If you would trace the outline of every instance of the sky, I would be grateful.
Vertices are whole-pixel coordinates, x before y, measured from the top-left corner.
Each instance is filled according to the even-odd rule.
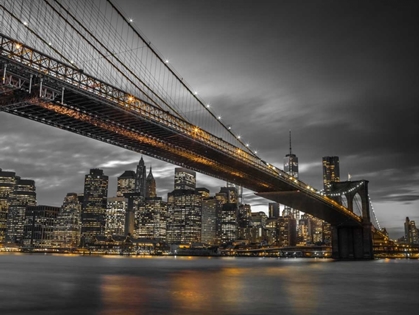
[[[299,179],[318,189],[322,189],[322,156],[339,156],[341,179],[368,180],[370,197],[381,227],[386,227],[392,239],[404,236],[404,221],[407,216],[419,224],[418,188],[419,184],[419,102],[419,40],[418,1],[324,1],[318,0],[282,1],[214,0],[210,1],[184,0],[122,0],[117,2],[122,11],[133,20],[133,24],[199,94],[200,98],[211,104],[214,112],[221,115],[264,160],[283,169],[283,157],[289,152],[289,129],[292,133],[292,149],[299,159]],[[115,196],[117,177],[127,170],[135,170],[140,154],[24,119],[0,111],[0,169],[14,171],[23,178],[35,179],[38,204],[60,206],[67,192],[83,192],[84,175],[92,168],[101,168],[110,178],[108,196]],[[175,166],[143,155],[147,168],[152,166],[158,192],[164,199],[173,188],[173,178]],[[251,204],[253,211],[267,211],[269,201],[255,196],[253,191],[244,191],[244,202]],[[226,183],[197,173],[197,187],[208,187],[213,195]]]

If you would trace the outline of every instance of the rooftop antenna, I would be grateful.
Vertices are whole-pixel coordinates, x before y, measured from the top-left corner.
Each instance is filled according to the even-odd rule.
[[[289,147],[290,155],[292,155],[292,148],[291,135],[291,131],[289,128]]]

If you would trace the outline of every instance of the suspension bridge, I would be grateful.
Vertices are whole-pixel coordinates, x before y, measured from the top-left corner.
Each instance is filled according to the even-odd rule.
[[[373,259],[372,243],[374,236],[385,239],[371,207],[368,191],[368,181],[338,183],[332,190],[335,195],[328,196],[263,160],[224,123],[170,65],[113,2],[101,0],[94,1],[46,0],[27,1],[23,0],[1,0],[0,5],[0,69],[2,76],[0,91],[0,110],[140,153],[248,188],[261,196],[313,215],[330,223],[332,227],[333,257],[340,259]],[[352,205],[355,193],[361,198],[361,211],[357,214]],[[349,202],[346,208],[339,198],[345,196]]]

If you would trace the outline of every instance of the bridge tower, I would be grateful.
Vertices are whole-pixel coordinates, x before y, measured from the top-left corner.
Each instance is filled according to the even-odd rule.
[[[356,195],[359,195],[361,199],[362,209],[362,225],[356,227],[345,222],[338,225],[332,226],[332,256],[336,259],[373,259],[372,225],[370,215],[370,206],[368,194],[368,182],[366,179],[361,181],[331,182],[331,195],[334,200],[334,195],[345,195],[348,202],[347,208],[353,212],[354,199]]]

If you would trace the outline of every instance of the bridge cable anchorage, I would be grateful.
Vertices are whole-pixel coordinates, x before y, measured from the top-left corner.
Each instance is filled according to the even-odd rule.
[[[245,149],[249,151],[252,155],[257,156],[255,152],[244,142],[234,134],[230,127],[226,126],[209,108],[209,106],[205,105],[197,95],[197,92],[192,91],[186,84],[183,79],[176,74],[169,66],[167,60],[161,57],[151,45],[150,41],[147,41],[136,29],[133,25],[131,18],[126,18],[113,2],[110,0],[106,0],[134,32],[148,47],[154,54],[162,63],[172,74],[178,81],[178,82],[182,84],[196,100],[226,131],[234,137]]]
[[[118,62],[132,75],[138,80],[155,96],[181,118],[186,119],[168,104],[158,95],[142,80],[129,68],[112,52],[96,38],[96,36],[89,31],[78,19],[65,8],[56,0],[53,1],[56,3],[86,32],[102,47]],[[93,45],[91,45],[93,48],[124,77],[146,96],[148,94],[139,86],[134,82],[123,72],[103,53]],[[76,32],[83,38],[84,37],[68,20],[49,3],[45,0],[44,0],[47,4],[53,10]],[[161,109],[164,110],[156,101],[151,98],[148,99],[153,103]]]

